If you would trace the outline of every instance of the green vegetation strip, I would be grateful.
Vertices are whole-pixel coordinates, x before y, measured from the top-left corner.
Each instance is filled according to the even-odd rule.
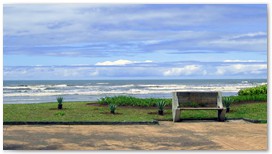
[[[158,121],[154,120],[153,121],[141,122],[102,122],[104,121],[98,122],[78,122],[80,121],[72,122],[30,122],[32,121],[22,122],[19,121],[15,122],[5,122],[2,124],[7,125],[155,125],[159,124]]]
[[[167,104],[169,107],[172,103],[172,99],[154,98],[140,98],[129,96],[119,95],[121,96],[105,97],[104,97],[98,100],[98,103],[106,105],[110,104],[114,104],[120,106],[137,106],[150,107],[154,107],[156,106],[158,102],[160,102],[164,101],[166,106]]]
[[[4,122],[143,122],[157,120],[172,120],[172,114],[171,107],[164,109],[164,116],[157,114],[158,107],[146,107],[124,106],[117,106],[116,110],[116,114],[111,114],[108,105],[101,106],[97,104],[95,105],[89,105],[85,102],[63,102],[63,110],[58,110],[57,107],[58,103],[53,103],[27,104],[3,104],[4,118]],[[226,118],[242,118],[254,120],[267,120],[267,102],[261,103],[254,103],[237,105],[233,104],[229,113],[226,114]],[[205,110],[186,110],[181,113],[182,119],[194,119],[217,118],[217,111]]]
[[[255,95],[260,95],[267,94],[267,84],[258,86],[255,87],[247,88],[239,90],[238,95],[240,96]]]

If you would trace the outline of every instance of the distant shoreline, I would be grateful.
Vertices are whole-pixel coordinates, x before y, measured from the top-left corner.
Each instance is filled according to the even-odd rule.
[[[164,80],[267,80],[267,78],[247,78],[243,79],[237,78],[239,79],[233,78],[228,79],[230,78],[222,79],[221,77],[220,79],[214,78],[216,79],[66,79],[60,80],[48,79],[44,80],[46,79],[32,80],[24,80],[20,79],[12,80],[4,80],[6,79],[2,80],[5,82],[6,81],[122,81],[124,80],[129,81],[133,80],[140,81],[147,81],[151,80],[149,81]]]

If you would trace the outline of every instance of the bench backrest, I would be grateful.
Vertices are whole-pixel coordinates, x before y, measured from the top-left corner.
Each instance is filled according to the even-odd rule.
[[[187,108],[185,107],[193,108],[191,107],[200,108],[219,108],[223,108],[222,100],[222,96],[221,92],[173,92],[172,107],[173,108]]]

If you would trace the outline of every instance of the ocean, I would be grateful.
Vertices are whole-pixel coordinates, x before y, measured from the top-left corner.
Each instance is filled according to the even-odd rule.
[[[266,79],[211,79],[205,80],[38,80],[4,81],[3,86],[3,104],[22,104],[33,103],[56,102],[56,97],[60,96],[64,97],[64,101],[95,101],[100,98],[105,96],[128,95],[143,98],[147,98],[151,97],[156,98],[171,98],[171,92],[178,91],[221,91],[224,96],[237,95],[238,90],[245,88],[264,84],[268,83]]]

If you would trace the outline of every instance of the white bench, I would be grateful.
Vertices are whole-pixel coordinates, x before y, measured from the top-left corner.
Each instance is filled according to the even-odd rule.
[[[218,112],[218,121],[225,121],[225,116],[226,110],[223,106],[222,101],[222,96],[221,92],[173,92],[172,103],[172,107],[173,121],[175,122],[180,121],[180,118],[181,110],[217,110]]]

